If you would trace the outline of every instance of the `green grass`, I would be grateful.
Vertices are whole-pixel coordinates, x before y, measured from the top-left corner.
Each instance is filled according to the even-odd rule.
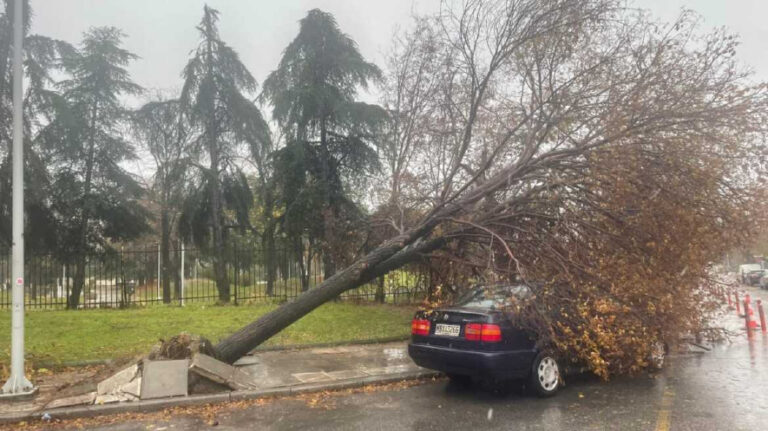
[[[184,307],[158,306],[121,310],[32,311],[26,313],[26,356],[32,363],[51,362],[59,363],[63,362],[123,358],[145,353],[161,338],[167,338],[183,331],[204,336],[215,342],[278,306],[273,304],[222,306],[191,304]],[[383,305],[359,305],[344,303],[331,303],[322,306],[266,342],[264,346],[310,344],[365,340],[390,337],[406,336],[410,333],[409,324],[414,308]],[[0,362],[8,362],[10,345],[10,312],[2,311],[0,318]]]

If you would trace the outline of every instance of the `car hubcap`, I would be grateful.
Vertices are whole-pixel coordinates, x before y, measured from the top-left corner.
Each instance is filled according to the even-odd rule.
[[[545,390],[550,391],[554,390],[557,387],[559,379],[559,372],[557,364],[551,357],[545,357],[540,362],[538,369],[538,378],[541,385]]]

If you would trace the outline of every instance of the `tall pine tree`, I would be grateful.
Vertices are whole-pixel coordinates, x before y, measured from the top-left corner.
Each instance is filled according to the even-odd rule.
[[[240,226],[247,223],[248,210],[253,198],[245,176],[232,161],[242,147],[269,147],[269,134],[268,127],[259,110],[247,95],[256,90],[257,82],[241,61],[237,53],[220,38],[217,26],[219,14],[215,9],[205,6],[203,16],[198,28],[201,38],[183,72],[184,82],[181,98],[181,105],[189,117],[191,124],[201,129],[200,144],[207,157],[208,166],[198,165],[202,173],[198,193],[191,195],[181,220],[188,226],[186,231],[197,233],[199,243],[207,239],[207,235],[199,235],[210,230],[212,239],[212,254],[215,277],[220,302],[230,302],[230,288],[226,270],[225,229],[227,223],[224,207],[232,208]]]
[[[24,0],[23,5],[24,58],[25,90],[24,99],[25,173],[25,206],[26,222],[25,237],[27,250],[31,252],[52,250],[56,247],[56,235],[55,222],[50,206],[50,183],[47,175],[45,154],[35,145],[34,136],[46,124],[60,102],[60,95],[55,91],[53,73],[59,69],[61,56],[72,54],[74,48],[66,42],[35,34],[29,34],[32,16],[29,0]],[[15,2],[11,0],[0,1],[0,249],[10,248],[11,224],[11,166],[12,104],[13,10]]]
[[[300,235],[308,236],[311,243],[316,238],[322,241],[324,273],[326,279],[335,273],[337,264],[335,255],[348,224],[360,215],[356,205],[349,197],[345,187],[378,167],[378,156],[375,148],[378,130],[387,114],[381,107],[357,101],[358,91],[381,77],[379,68],[363,59],[355,42],[340,30],[332,14],[315,9],[310,11],[300,22],[300,32],[285,50],[277,69],[270,74],[264,84],[263,97],[273,105],[273,115],[288,138],[286,146],[276,156],[276,170],[286,211],[283,221],[284,230],[294,238]]]
[[[133,239],[147,230],[146,213],[138,203],[144,192],[138,182],[120,166],[121,162],[135,158],[134,147],[124,137],[123,128],[129,112],[122,103],[122,96],[139,94],[143,89],[132,81],[125,67],[137,56],[121,47],[124,36],[119,29],[111,27],[97,27],[86,32],[78,50],[63,59],[63,67],[70,76],[59,84],[65,105],[59,108],[57,114],[41,133],[40,138],[50,157],[50,168],[53,184],[53,208],[57,218],[61,240],[62,254],[70,257],[75,267],[72,290],[68,300],[68,308],[78,308],[85,279],[88,254],[108,250],[110,242]]]

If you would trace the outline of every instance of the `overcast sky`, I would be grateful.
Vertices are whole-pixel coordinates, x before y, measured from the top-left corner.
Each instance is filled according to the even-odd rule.
[[[33,32],[73,42],[79,41],[83,31],[90,27],[107,25],[121,28],[128,35],[124,46],[141,57],[130,68],[134,81],[147,88],[172,89],[181,87],[180,73],[198,37],[195,27],[202,15],[204,0],[31,0],[35,15]],[[436,10],[440,0],[210,0],[206,2],[221,12],[220,27],[223,38],[238,51],[244,62],[260,83],[277,64],[283,49],[297,33],[299,20],[313,7],[333,13],[342,29],[357,41],[364,56],[379,64],[396,27],[408,27],[412,13],[425,13]],[[706,27],[725,26],[741,36],[740,60],[755,70],[760,80],[768,81],[768,0],[634,0],[636,6],[648,9],[662,20],[673,20],[684,6],[702,14]]]

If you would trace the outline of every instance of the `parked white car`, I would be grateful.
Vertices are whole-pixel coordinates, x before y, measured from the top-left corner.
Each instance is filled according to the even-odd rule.
[[[751,264],[743,264],[739,266],[739,272],[740,280],[742,284],[748,284],[747,275],[749,272],[754,271],[763,270],[762,265],[757,263]]]

